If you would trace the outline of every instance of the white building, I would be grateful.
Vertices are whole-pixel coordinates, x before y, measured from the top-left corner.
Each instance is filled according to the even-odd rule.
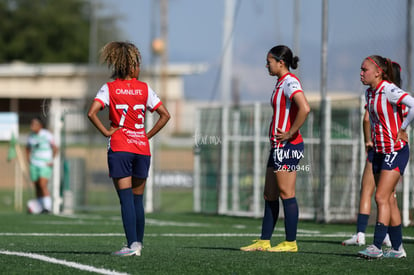
[[[87,65],[65,64],[29,64],[17,62],[16,63],[0,65],[0,112],[15,112],[21,114],[21,123],[27,123],[32,117],[26,117],[22,114],[49,115],[57,110],[70,111],[81,111],[88,107],[92,99],[103,83],[109,81],[110,71],[104,67],[92,67]],[[147,83],[155,90],[170,112],[172,117],[168,125],[167,132],[172,133],[188,132],[188,120],[184,121],[184,114],[181,107],[184,100],[184,87],[183,76],[202,73],[206,71],[206,65],[200,64],[170,64],[166,70],[166,83],[161,85],[160,68],[143,69],[139,79]],[[165,87],[167,91],[160,91],[160,87]]]

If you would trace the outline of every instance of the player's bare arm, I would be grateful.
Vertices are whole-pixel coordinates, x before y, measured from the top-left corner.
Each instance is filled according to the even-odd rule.
[[[109,137],[115,132],[120,128],[116,128],[110,127],[109,131],[106,127],[105,127],[97,115],[100,110],[101,110],[102,106],[99,102],[95,101],[93,102],[92,102],[91,106],[88,112],[88,117],[89,119],[92,123],[105,137]]]
[[[170,115],[168,111],[164,105],[160,105],[156,110],[156,111],[159,115],[159,118],[153,127],[147,134],[147,138],[149,139],[151,138],[161,130],[166,124],[169,120],[170,119]]]
[[[371,130],[370,123],[369,114],[366,109],[365,111],[362,126],[363,127],[363,131],[365,143],[365,148],[366,152],[373,148],[374,145],[371,136]]]

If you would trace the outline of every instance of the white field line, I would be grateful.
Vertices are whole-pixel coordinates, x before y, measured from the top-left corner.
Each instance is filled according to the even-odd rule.
[[[90,221],[89,216],[81,215],[56,215],[64,218],[75,219],[79,219],[74,222],[73,220],[69,221],[53,221],[48,222],[42,221],[37,222],[42,224],[61,225],[96,225],[96,220],[101,220],[103,224],[111,224],[118,223],[122,222],[121,217],[117,216],[112,217],[108,218],[103,218],[99,216],[92,216],[94,221]],[[206,223],[184,222],[169,221],[161,220],[146,218],[146,225],[157,226],[163,226],[186,227],[214,227],[213,224]],[[307,230],[299,228],[297,232],[300,233],[312,233],[319,234],[320,232],[316,230]],[[240,224],[235,224],[230,227],[238,229],[242,229],[246,228],[246,225]],[[284,232],[284,228],[276,228],[275,231]],[[82,217],[88,218],[88,221],[83,221]]]
[[[86,271],[109,275],[128,275],[128,273],[123,273],[111,270],[109,270],[101,268],[97,268],[92,266],[81,264],[74,262],[63,260],[61,260],[54,258],[38,254],[21,252],[2,250],[0,250],[0,254],[17,256],[35,259],[38,260],[50,263],[62,265],[81,270]]]
[[[121,237],[126,236],[122,233],[22,233],[4,232],[0,232],[0,236],[21,236],[44,237],[116,237],[120,236]],[[154,233],[145,234],[145,237],[257,237],[261,234],[257,233],[164,233],[160,234]],[[306,237],[329,238],[350,237],[352,233],[341,232],[329,234],[322,234],[318,232],[313,233],[298,233],[297,236],[300,237]],[[414,240],[414,237],[410,236],[403,236],[403,240]],[[273,236],[278,237],[282,237],[286,235],[283,233],[274,233]],[[367,237],[373,237],[373,234],[366,234]]]
[[[0,236],[23,236],[44,237],[102,237],[121,236],[125,236],[124,234],[120,233],[22,233],[4,232],[0,232]]]
[[[210,227],[214,225],[208,224],[189,222],[181,222],[167,221],[163,221],[151,219],[146,219],[146,225],[159,226],[163,226],[186,227]],[[97,224],[96,220],[94,221],[89,221],[79,220],[75,221],[71,220],[72,221],[42,221],[34,222],[32,223],[39,224],[62,225],[95,225]],[[115,219],[101,220],[101,224],[117,224],[121,222],[122,222],[121,218],[117,219]]]

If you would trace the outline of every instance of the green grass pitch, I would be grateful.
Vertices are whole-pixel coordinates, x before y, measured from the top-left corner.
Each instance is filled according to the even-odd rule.
[[[40,215],[36,216],[5,211],[0,213],[0,274],[228,274],[414,274],[414,227],[404,228],[404,244],[408,257],[404,259],[394,259],[368,260],[357,258],[356,254],[362,247],[341,247],[341,241],[353,234],[356,225],[331,225],[300,221],[298,231],[299,253],[242,252],[238,248],[248,244],[260,234],[261,219],[194,214],[190,213],[163,213],[147,214],[146,218],[147,222],[142,257],[112,257],[111,252],[120,249],[125,241],[120,216],[117,212],[111,213],[78,214],[71,216]],[[272,246],[284,239],[283,220],[279,220],[272,241]],[[367,229],[367,243],[372,242],[373,226]]]

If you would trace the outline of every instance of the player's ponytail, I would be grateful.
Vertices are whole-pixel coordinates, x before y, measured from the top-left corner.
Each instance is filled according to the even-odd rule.
[[[299,60],[299,57],[298,56],[294,56],[292,60],[291,67],[293,69],[297,69]]]
[[[387,58],[384,58],[385,62],[386,70],[385,77],[384,79],[389,81],[390,82],[395,83],[395,77],[391,59]]]
[[[293,54],[290,48],[284,45],[280,45],[273,47],[269,52],[272,56],[274,58],[278,61],[283,60],[288,70],[290,68],[295,69],[298,67],[299,57],[295,56],[293,56]]]
[[[401,88],[402,84],[401,73],[401,67],[397,62],[391,61],[392,65],[393,79],[394,84]]]

